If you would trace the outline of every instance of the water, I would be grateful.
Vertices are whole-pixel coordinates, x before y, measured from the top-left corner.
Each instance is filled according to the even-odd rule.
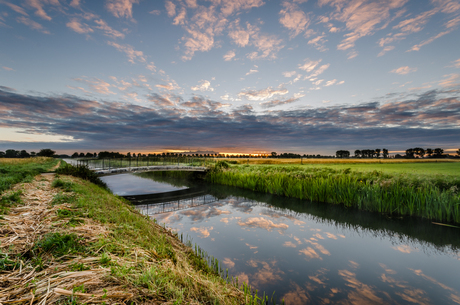
[[[241,189],[221,186],[207,186],[206,192],[216,200],[206,204],[152,216],[176,231],[188,236],[193,242],[218,259],[231,275],[270,295],[275,294],[278,300],[283,299],[290,304],[460,304],[460,282],[458,278],[460,271],[460,229],[438,226],[424,220],[392,218],[381,215],[342,208],[338,206],[314,203],[257,193]],[[163,182],[166,178],[154,178]],[[151,178],[156,175],[142,175]],[[171,180],[174,185],[181,184]]]
[[[104,181],[113,192],[114,194],[122,196],[129,195],[135,195],[157,193],[167,192],[184,189],[188,187],[182,186],[173,186],[169,184],[157,182],[151,179],[144,178],[140,176],[131,174],[118,174],[120,175],[115,175],[99,177],[103,181]]]

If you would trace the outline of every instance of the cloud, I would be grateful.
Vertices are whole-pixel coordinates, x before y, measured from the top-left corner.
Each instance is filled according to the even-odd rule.
[[[227,52],[223,57],[225,61],[231,61],[236,55],[234,50],[231,50]]]
[[[260,72],[256,69],[250,69],[250,71],[245,74],[246,76],[252,74]]]
[[[140,0],[107,0],[106,5],[106,9],[114,15],[115,17],[120,18],[124,17],[127,18],[132,18],[132,8],[134,3],[138,4]]]
[[[19,23],[26,25],[32,29],[37,30],[45,34],[50,34],[50,32],[49,31],[44,29],[44,27],[40,24],[26,17],[22,16],[15,19]]]
[[[176,15],[176,5],[171,1],[167,1],[165,2],[165,6],[168,16],[171,17],[172,17]]]
[[[100,79],[96,78],[87,79],[85,78],[74,78],[75,81],[80,82],[86,84],[95,92],[107,95],[110,94],[115,94],[114,92],[110,91],[110,89],[109,88],[114,86]]]
[[[282,74],[284,77],[288,77],[289,78],[295,75],[296,75],[297,72],[295,71],[285,71],[287,72],[282,72]]]
[[[196,232],[201,235],[200,238],[206,238],[210,236],[210,231],[214,230],[213,229],[212,225],[211,227],[198,227],[200,228],[194,227],[190,228],[190,231],[195,232]]]
[[[257,91],[251,90],[253,91],[243,91],[239,93],[238,94],[239,97],[243,97],[247,99],[247,100],[256,101],[260,101],[268,99],[276,95],[284,95],[290,92],[286,89],[281,89],[277,90],[275,89],[271,89],[271,87],[268,87],[268,88]]]
[[[151,71],[155,72],[156,71],[156,67],[154,63],[155,62],[150,62],[150,63],[146,65],[146,68]]]
[[[122,33],[111,28],[104,20],[101,19],[93,21],[99,26],[96,26],[96,28],[101,30],[104,31],[104,35],[114,38],[121,38],[121,39],[125,38],[125,34]]]
[[[14,71],[14,69],[9,67],[3,66],[2,68],[7,71]]]
[[[290,227],[286,224],[282,223],[275,224],[272,220],[266,219],[262,217],[250,217],[245,220],[246,221],[239,220],[237,224],[243,227],[256,228],[264,229],[268,231],[270,231],[273,229],[279,229],[284,230]]]
[[[214,88],[212,88],[210,82],[206,80],[201,80],[199,85],[192,87],[191,86],[191,90],[196,91],[214,91]]]
[[[35,15],[36,15],[45,20],[50,21],[53,19],[47,15],[43,8],[42,3],[38,0],[26,0],[25,3],[29,6],[35,9],[36,9]],[[56,3],[52,2],[50,2],[54,4]],[[59,2],[58,3],[59,5]]]
[[[394,69],[389,72],[401,75],[405,75],[409,73],[416,72],[417,70],[417,68],[411,68],[408,66],[402,66],[402,67],[395,69]]]
[[[320,59],[316,61],[311,60],[307,59],[306,59],[304,64],[303,65],[299,65],[299,69],[303,70],[307,72],[311,72],[322,60]]]
[[[448,77],[445,79],[440,81],[439,83],[441,86],[446,88],[459,86],[460,84],[460,74],[453,73],[453,74],[444,75],[444,77]]]
[[[328,50],[329,49],[324,46],[324,44],[328,41],[324,39],[325,35],[320,35],[322,36],[318,36],[308,41],[309,46],[310,45],[313,45],[316,49],[322,52],[324,52]]]
[[[405,148],[416,145],[428,146],[435,141],[441,147],[457,146],[460,121],[460,93],[449,86],[446,90],[433,90],[405,96],[397,95],[390,100],[388,96],[355,105],[337,105],[315,108],[269,111],[258,113],[249,105],[234,108],[228,107],[223,111],[225,105],[214,101],[196,96],[183,104],[180,96],[151,94],[147,97],[151,104],[141,105],[80,98],[70,95],[23,94],[0,88],[0,127],[19,128],[27,132],[57,134],[78,139],[79,143],[69,143],[64,146],[57,146],[51,143],[47,147],[76,149],[80,147],[90,147],[96,149],[108,149],[105,140],[109,138],[113,149],[145,147],[145,138],[154,138],[157,147],[167,147],[179,143],[185,147],[221,147],[223,137],[227,146],[242,147],[271,147],[276,150],[291,146],[308,151],[307,144],[298,146],[300,137],[309,145],[323,147],[333,142],[338,146],[359,146],[363,143],[378,147],[382,145]],[[86,79],[82,82],[93,91],[100,90],[109,94],[113,86],[97,79]]]
[[[290,37],[293,38],[305,31],[306,31],[309,25],[310,21],[307,17],[305,13],[301,10],[299,8],[296,4],[288,2],[289,1],[285,1],[281,4],[285,7],[279,13],[281,16],[279,22],[286,28],[290,30]]]
[[[460,59],[457,59],[457,60],[453,62],[453,67],[460,68]]]
[[[114,47],[115,48],[119,51],[125,53],[128,58],[128,61],[134,64],[136,62],[134,61],[142,62],[146,62],[146,59],[142,51],[137,51],[131,46],[127,44],[125,45],[121,45],[114,42],[108,41],[107,44]]]
[[[334,79],[330,81],[327,81],[325,85],[324,84],[325,87],[333,85],[338,81],[335,79]]]
[[[159,10],[153,10],[149,12],[149,14],[156,15],[157,15],[157,16],[161,14],[161,11]]]
[[[385,47],[384,47],[382,51],[377,55],[379,57],[384,55],[385,53],[390,51],[394,49],[396,47],[392,46],[387,46]]]
[[[2,4],[4,4],[11,8],[14,11],[25,16],[29,16],[24,10],[23,8],[14,4],[6,2],[2,2]]]
[[[346,28],[349,32],[344,35],[344,39],[337,45],[337,50],[347,50],[354,47],[357,40],[366,36],[373,35],[375,31],[386,27],[388,21],[391,20],[391,11],[401,7],[409,0],[400,0],[364,1],[350,1],[328,0],[320,0],[318,4],[322,6],[328,5],[336,8],[336,12],[331,15],[331,19],[344,23]],[[379,29],[378,26],[383,23],[383,25]]]
[[[86,24],[85,23],[81,23],[78,19],[74,18],[72,18],[71,21],[66,24],[67,27],[80,34],[86,34],[94,32],[93,29]]]
[[[221,11],[224,16],[228,16],[239,11],[244,10],[248,10],[255,7],[259,7],[265,4],[262,0],[222,0],[222,4]]]
[[[260,103],[260,105],[264,108],[271,108],[277,106],[288,104],[295,102],[299,100],[299,98],[296,98],[295,97],[285,100],[274,100]]]
[[[411,49],[407,50],[407,52],[414,51],[419,51],[422,46],[432,43],[435,40],[445,35],[450,33],[453,30],[447,30],[449,31],[444,31],[437,34],[438,35],[433,36],[426,40],[425,40],[418,44],[414,45]]]

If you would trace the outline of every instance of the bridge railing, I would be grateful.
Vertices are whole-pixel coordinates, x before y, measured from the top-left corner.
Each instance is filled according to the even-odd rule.
[[[183,156],[181,157],[145,157],[123,158],[92,159],[80,159],[76,160],[77,166],[84,165],[91,169],[98,170],[107,170],[119,168],[145,167],[154,166],[180,166],[205,167],[213,163],[214,161],[208,158],[203,158]]]

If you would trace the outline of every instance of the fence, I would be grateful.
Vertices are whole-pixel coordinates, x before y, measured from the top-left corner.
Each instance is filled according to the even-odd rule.
[[[96,170],[107,170],[119,168],[144,167],[155,166],[188,166],[205,167],[215,161],[207,158],[200,158],[184,156],[182,157],[148,157],[126,158],[91,159],[76,159],[76,165],[79,166],[86,165],[88,168]]]

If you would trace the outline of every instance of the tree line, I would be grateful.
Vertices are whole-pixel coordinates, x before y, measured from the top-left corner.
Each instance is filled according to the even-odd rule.
[[[405,151],[405,155],[396,154],[394,158],[406,158],[410,159],[415,158],[440,158],[450,156],[448,155],[444,155],[444,150],[441,148],[434,148],[436,149],[429,148],[425,149],[417,147],[415,148],[410,148]],[[354,158],[379,158],[382,153],[382,158],[389,158],[389,153],[387,149],[383,148],[384,149],[374,149],[354,150]],[[349,158],[351,153],[347,150],[339,150],[335,152],[337,158]],[[460,157],[460,148],[456,152],[457,156]]]
[[[11,149],[9,149],[4,152],[0,150],[0,158],[28,158],[37,156],[50,157],[54,157],[56,152],[50,149],[42,149],[37,153],[33,151],[29,153],[25,150],[20,150],[22,151]]]

